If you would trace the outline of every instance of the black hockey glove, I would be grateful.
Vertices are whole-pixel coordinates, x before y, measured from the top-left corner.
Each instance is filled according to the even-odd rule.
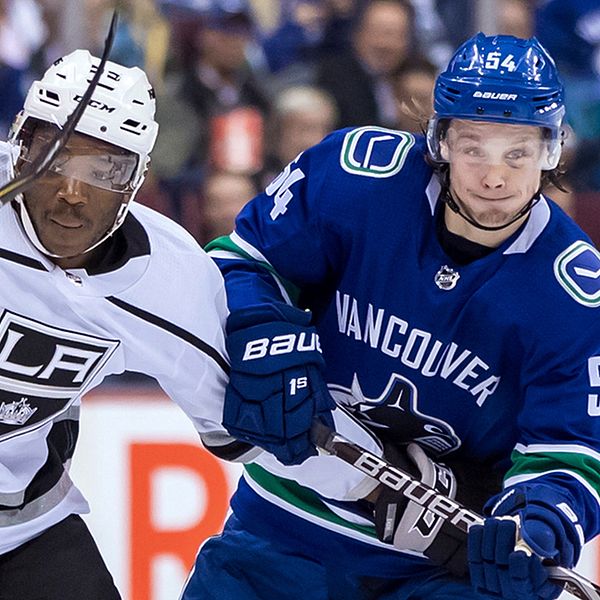
[[[463,577],[467,572],[467,536],[450,524],[400,493],[383,485],[374,505],[374,518],[377,535],[381,541],[392,544],[398,549],[421,552],[436,564],[442,566],[455,575]],[[430,487],[451,498],[456,496],[456,480],[452,471],[444,465],[432,461],[418,444],[412,442],[404,449],[389,445],[385,450],[385,456],[391,463],[408,472]]]
[[[317,418],[333,429],[332,411],[336,406],[327,389],[323,376],[325,366],[315,328],[310,325],[311,313],[283,304],[275,304],[247,308],[232,312],[227,323],[227,348],[231,364],[230,378],[224,401],[223,424],[230,434],[238,439],[261,447],[274,455],[283,465],[299,464],[317,452],[310,439],[310,431],[313,419]]]

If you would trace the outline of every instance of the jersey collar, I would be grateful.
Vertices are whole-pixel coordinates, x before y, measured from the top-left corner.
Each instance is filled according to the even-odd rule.
[[[540,200],[532,208],[528,219],[522,228],[519,234],[507,248],[503,252],[504,255],[526,253],[541,234],[550,220],[550,208],[547,201],[542,194]],[[433,218],[434,217],[440,194],[441,186],[438,177],[434,174],[431,178],[425,190],[426,195]]]

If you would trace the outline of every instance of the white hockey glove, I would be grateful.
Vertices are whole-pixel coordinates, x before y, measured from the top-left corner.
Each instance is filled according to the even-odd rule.
[[[381,541],[392,544],[400,550],[408,550],[422,553],[438,565],[443,566],[455,575],[464,576],[467,572],[467,558],[466,535],[402,494],[383,485],[374,504],[374,518],[377,535]],[[385,454],[387,459],[400,468],[409,472],[428,486],[451,498],[455,498],[457,489],[456,479],[451,469],[430,459],[418,444],[410,443],[404,452],[392,447],[386,448]]]

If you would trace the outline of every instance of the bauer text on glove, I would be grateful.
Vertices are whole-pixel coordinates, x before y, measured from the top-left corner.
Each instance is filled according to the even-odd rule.
[[[310,429],[314,416],[333,428],[331,410],[336,406],[328,391],[323,376],[325,366],[316,329],[310,325],[310,313],[288,305],[274,305],[248,308],[236,311],[229,316],[227,346],[231,364],[230,381],[226,391],[223,418],[224,427],[236,438],[264,448],[284,464],[298,464],[317,452],[310,440]]]

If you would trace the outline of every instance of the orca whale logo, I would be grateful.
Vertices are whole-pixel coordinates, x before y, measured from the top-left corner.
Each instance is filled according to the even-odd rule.
[[[412,382],[398,374],[392,374],[382,394],[377,398],[367,398],[363,393],[356,374],[353,379],[351,391],[354,415],[366,425],[377,431],[382,439],[398,444],[414,441],[430,451],[435,456],[440,456],[456,449],[461,445],[461,441],[449,424],[435,417],[424,414],[418,410],[417,389]]]

